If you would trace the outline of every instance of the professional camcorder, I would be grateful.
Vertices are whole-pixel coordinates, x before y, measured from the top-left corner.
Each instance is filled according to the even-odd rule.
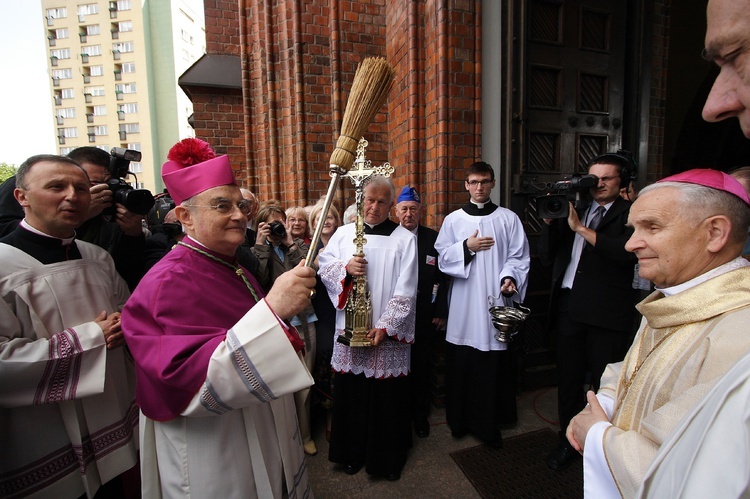
[[[130,161],[140,162],[142,156],[140,151],[116,147],[110,151],[111,158],[109,168],[111,178],[106,182],[113,194],[113,203],[119,203],[126,207],[130,212],[140,215],[147,215],[149,211],[154,205],[155,201],[151,192],[145,189],[135,189],[122,179],[128,175],[132,174],[129,170]],[[104,212],[105,216],[114,214],[115,209],[114,205]]]
[[[599,180],[597,176],[588,174],[584,175],[578,174],[564,178],[552,185],[551,189],[559,193],[542,196],[536,198],[537,211],[540,218],[554,219],[555,218],[567,218],[569,211],[569,202],[573,203],[575,208],[580,208],[585,204],[585,200],[590,188],[597,187]]]

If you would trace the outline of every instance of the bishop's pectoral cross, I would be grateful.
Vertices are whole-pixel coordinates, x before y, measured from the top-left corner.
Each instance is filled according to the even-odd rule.
[[[338,337],[338,341],[352,347],[358,347],[371,346],[371,340],[365,336],[370,331],[372,320],[372,307],[367,286],[367,275],[354,277],[355,283],[346,303],[345,314],[346,319],[344,334]],[[367,182],[377,175],[388,177],[394,172],[394,168],[387,162],[379,166],[372,167],[371,161],[365,159],[365,153],[368,143],[365,139],[361,137],[357,149],[357,155],[352,168],[343,177],[349,178],[355,187],[355,196],[357,217],[354,243],[356,247],[356,252],[353,256],[364,257],[364,246],[367,242],[364,236],[364,189]]]

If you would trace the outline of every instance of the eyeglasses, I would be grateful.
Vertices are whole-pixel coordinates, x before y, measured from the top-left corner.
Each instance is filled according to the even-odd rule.
[[[186,205],[192,207],[206,207],[215,210],[219,213],[224,215],[231,214],[234,210],[235,206],[244,216],[250,213],[252,206],[250,202],[244,200],[233,204],[230,202],[220,202],[215,205]]]
[[[600,180],[605,183],[607,183],[615,179],[619,178],[619,174],[618,176],[609,176],[599,177],[599,181]]]
[[[480,185],[485,186],[490,184],[494,181],[493,180],[485,179],[481,180],[474,180],[466,181],[468,185],[472,187],[477,187],[475,186]]]

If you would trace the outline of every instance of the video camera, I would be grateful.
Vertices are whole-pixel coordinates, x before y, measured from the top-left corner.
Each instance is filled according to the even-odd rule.
[[[149,210],[154,206],[155,200],[151,192],[145,189],[136,189],[122,179],[128,175],[133,175],[129,170],[130,161],[140,162],[142,156],[140,151],[132,150],[118,147],[114,147],[110,153],[111,157],[110,161],[109,170],[111,177],[107,182],[108,185],[113,194],[113,203],[119,203],[126,207],[130,212],[144,216],[148,214]],[[111,215],[115,213],[115,209],[114,205],[103,212],[106,215]]]
[[[569,202],[573,203],[575,208],[581,208],[585,203],[585,198],[588,194],[589,189],[598,185],[599,180],[597,176],[589,174],[576,174],[566,177],[552,185],[551,189],[560,193],[542,196],[536,198],[537,212],[539,217],[548,219],[563,218],[567,218],[569,211]]]

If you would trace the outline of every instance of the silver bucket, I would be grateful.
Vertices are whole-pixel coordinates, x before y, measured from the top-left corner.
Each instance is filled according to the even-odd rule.
[[[521,325],[530,313],[530,309],[514,301],[514,306],[494,306],[495,300],[501,297],[488,296],[489,312],[493,326],[497,331],[494,336],[495,339],[503,343],[510,343],[519,331]]]

